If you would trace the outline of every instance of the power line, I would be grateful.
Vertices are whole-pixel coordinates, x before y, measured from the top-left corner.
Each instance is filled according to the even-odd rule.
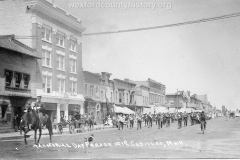
[[[185,22],[179,23],[170,24],[166,25],[150,27],[142,28],[131,29],[125,30],[114,31],[102,32],[88,33],[82,34],[83,36],[98,35],[109,34],[120,33],[129,32],[140,31],[147,30],[158,29],[162,28],[173,27],[185,25],[191,24],[200,23],[211,21],[214,21],[224,19],[236,17],[240,16],[240,13],[235,13],[227,15],[226,15],[215,17],[203,19],[192,21]]]

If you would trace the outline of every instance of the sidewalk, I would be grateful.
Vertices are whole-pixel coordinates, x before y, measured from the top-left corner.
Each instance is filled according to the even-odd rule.
[[[4,133],[0,134],[0,140],[7,140],[18,139],[22,139],[24,138],[24,134],[23,132],[21,136],[19,130],[18,132],[6,133]],[[92,131],[94,130],[112,129],[114,128],[111,126],[104,126],[103,128],[103,125],[94,125],[94,129],[92,129]],[[75,132],[73,134],[79,133],[83,133],[92,132],[90,131],[88,131],[86,127],[83,132],[82,129],[78,128],[75,128]],[[34,136],[34,130],[33,132],[32,130],[27,133],[27,138],[33,138]],[[63,128],[63,134],[70,134],[68,126],[67,128]],[[42,135],[49,135],[48,131],[47,129],[43,129],[42,131]],[[58,130],[53,129],[53,135],[54,135],[58,134],[59,136]],[[37,134],[39,133],[38,131]]]

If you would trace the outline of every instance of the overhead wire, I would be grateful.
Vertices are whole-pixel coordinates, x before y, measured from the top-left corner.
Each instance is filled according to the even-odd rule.
[[[191,21],[184,22],[180,23],[176,23],[165,25],[150,27],[141,28],[131,29],[124,30],[112,31],[103,32],[87,33],[81,35],[85,36],[96,35],[111,34],[118,33],[130,32],[139,31],[150,30],[163,28],[172,27],[187,25],[191,24],[200,23],[211,21],[214,21],[224,19],[236,17],[240,16],[240,13],[234,13],[232,14],[226,15],[215,17],[208,18],[204,19],[202,19]]]

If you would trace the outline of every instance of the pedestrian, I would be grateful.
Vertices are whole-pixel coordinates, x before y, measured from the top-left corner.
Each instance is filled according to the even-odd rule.
[[[148,121],[147,114],[145,112],[144,117],[145,127],[148,126]]]
[[[162,120],[161,113],[158,113],[157,117],[158,125],[158,129],[162,128]]]

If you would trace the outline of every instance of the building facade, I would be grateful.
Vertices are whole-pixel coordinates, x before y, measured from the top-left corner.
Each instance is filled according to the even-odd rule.
[[[41,88],[41,74],[39,74],[39,69],[37,63],[37,59],[40,59],[42,57],[37,56],[35,50],[34,50],[20,42],[16,40],[12,34],[8,36],[0,36],[0,121],[1,121],[0,125],[6,125],[11,127],[13,120],[13,116],[22,116],[27,101],[33,101],[37,98],[36,92],[37,88]]]
[[[151,105],[155,104],[159,106],[164,106],[166,102],[166,96],[165,91],[166,93],[166,89],[165,85],[164,85],[149,78],[148,79],[147,81],[132,81],[135,83],[139,86],[141,85],[146,86],[149,88],[149,99],[147,99],[148,103]]]
[[[0,11],[1,16],[0,21],[1,29],[0,34],[15,34],[18,39],[25,44],[35,49],[36,49],[37,56],[43,57],[38,60],[39,73],[41,74],[42,85],[41,89],[37,89],[36,94],[41,97],[41,101],[43,102],[48,113],[52,115],[52,120],[55,116],[59,122],[60,120],[60,116],[64,116],[68,119],[69,114],[76,109],[83,113],[83,104],[84,100],[83,95],[84,90],[83,83],[82,54],[82,39],[81,35],[85,28],[82,25],[81,20],[73,16],[51,3],[45,0],[20,0],[16,1],[10,0],[1,2]]]

